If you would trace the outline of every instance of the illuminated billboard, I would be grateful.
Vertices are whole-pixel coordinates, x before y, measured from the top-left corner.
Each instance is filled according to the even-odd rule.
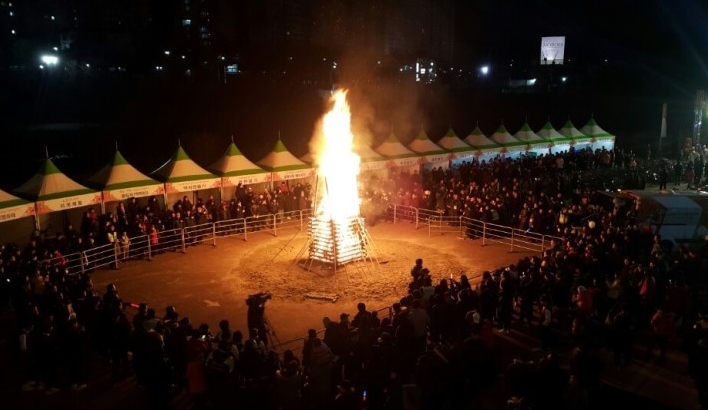
[[[565,36],[555,36],[553,37],[542,37],[541,44],[541,48],[540,61],[541,65],[563,64],[565,43]]]

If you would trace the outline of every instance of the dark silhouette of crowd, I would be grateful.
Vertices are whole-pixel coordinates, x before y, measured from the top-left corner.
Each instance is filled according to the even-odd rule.
[[[25,249],[5,245],[1,259],[2,306],[13,309],[17,318],[17,356],[23,391],[55,394],[66,384],[79,391],[87,387],[87,357],[96,351],[110,370],[114,384],[133,374],[153,409],[167,409],[175,392],[187,392],[196,408],[328,409],[402,409],[413,388],[423,409],[464,408],[483,394],[503,374],[509,408],[592,408],[597,403],[602,371],[600,355],[604,348],[612,352],[615,367],[630,366],[639,345],[643,360],[664,361],[668,349],[680,349],[686,354],[702,407],[708,410],[708,310],[707,289],[708,241],[695,248],[668,249],[658,236],[638,225],[632,203],[606,202],[591,181],[578,178],[578,172],[592,173],[595,168],[613,166],[608,153],[598,152],[464,164],[452,170],[437,170],[375,182],[367,188],[367,200],[424,208],[455,216],[465,216],[557,236],[542,255],[520,259],[517,263],[478,275],[442,278],[425,268],[423,255],[410,270],[410,284],[382,318],[362,301],[354,314],[322,319],[324,330],[309,329],[301,350],[277,353],[265,323],[234,330],[225,318],[213,329],[206,323],[194,323],[174,306],[156,309],[147,304],[126,302],[113,284],[100,291],[91,282],[91,272],[68,276],[59,263],[42,263],[55,250],[63,250],[60,239],[44,246],[39,236]],[[76,237],[64,234],[66,243],[135,229],[133,221],[151,220],[152,204],[139,211],[128,205],[108,218],[89,216]],[[500,360],[500,337],[514,337],[516,331],[536,335],[538,343],[519,350],[518,358],[507,364]],[[174,215],[206,214],[205,221],[221,218],[212,199],[193,206],[184,200],[167,213]],[[560,366],[560,352],[569,352],[570,368]],[[264,309],[268,299],[261,294],[254,309]]]

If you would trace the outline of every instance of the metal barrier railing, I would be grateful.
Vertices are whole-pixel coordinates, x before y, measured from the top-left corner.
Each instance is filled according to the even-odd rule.
[[[65,271],[70,275],[74,275],[79,273],[83,273],[84,267],[82,260],[83,256],[83,252],[77,252],[66,255],[55,257],[49,258],[42,261],[42,265],[46,267],[53,267],[58,268]]]
[[[194,246],[204,243],[206,241],[211,241],[212,246],[216,246],[216,241],[215,224],[211,223],[202,224],[192,226],[184,228],[185,240],[185,245],[189,245]]]
[[[61,257],[45,259],[42,263],[51,266],[59,266],[72,275],[104,267],[118,268],[119,264],[128,260],[143,258],[150,261],[155,255],[169,251],[186,253],[187,246],[194,246],[205,243],[215,246],[220,238],[242,236],[244,241],[257,232],[269,233],[273,236],[278,236],[278,231],[293,230],[301,231],[306,228],[307,222],[312,215],[312,210],[308,209],[284,213],[280,212],[261,216],[225,220],[178,229],[166,230],[158,233],[157,243],[153,243],[148,235],[140,235],[130,239],[130,244],[124,246],[120,241],[114,244],[106,244]],[[482,246],[491,243],[498,243],[509,246],[511,251],[522,249],[535,252],[542,252],[552,246],[553,240],[560,241],[558,237],[520,230],[506,226],[458,216],[445,216],[441,211],[389,204],[384,212],[384,217],[395,223],[402,221],[413,223],[416,230],[423,224],[428,227],[428,235],[452,233],[473,238],[482,238]]]
[[[88,249],[83,252],[88,268],[91,269],[99,268],[108,266],[116,268],[118,264],[118,258],[117,243],[109,243]]]
[[[431,236],[433,231],[441,234],[450,233],[455,233],[460,234],[462,231],[463,225],[461,217],[457,216],[446,216],[439,214],[435,216],[431,216],[428,220],[428,229],[429,237]]]

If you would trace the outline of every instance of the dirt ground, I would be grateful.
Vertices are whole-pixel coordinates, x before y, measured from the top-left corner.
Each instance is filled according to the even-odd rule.
[[[496,244],[482,245],[481,240],[465,239],[454,233],[434,234],[430,237],[426,226],[416,230],[412,223],[387,223],[368,228],[376,248],[378,264],[361,262],[340,268],[336,272],[319,269],[304,270],[295,260],[307,242],[306,233],[295,230],[279,230],[277,237],[267,230],[250,234],[247,242],[241,237],[218,238],[216,247],[205,244],[187,248],[187,253],[172,252],[156,255],[153,261],[136,260],[122,264],[119,270],[97,271],[92,277],[97,289],[102,290],[110,283],[116,284],[121,298],[130,302],[146,302],[162,316],[166,306],[174,305],[182,316],[189,317],[194,326],[207,322],[213,330],[221,319],[229,319],[232,329],[246,330],[246,299],[251,293],[270,292],[273,298],[267,303],[266,316],[276,344],[284,343],[284,348],[299,348],[308,328],[321,329],[324,315],[338,320],[340,313],[355,313],[357,302],[365,302],[371,311],[386,308],[405,295],[412,267],[416,258],[422,257],[435,282],[453,275],[457,280],[463,272],[475,283],[484,271],[513,263],[532,253],[511,252],[507,246]],[[312,299],[305,296],[313,293],[337,296],[336,302]]]

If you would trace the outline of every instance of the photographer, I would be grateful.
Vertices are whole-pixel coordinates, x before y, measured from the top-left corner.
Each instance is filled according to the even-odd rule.
[[[258,331],[259,334],[263,336],[263,342],[267,347],[268,338],[265,336],[269,334],[266,324],[266,321],[264,316],[265,310],[265,302],[273,297],[269,293],[261,292],[261,293],[250,295],[246,301],[248,306],[247,317],[247,325],[250,333],[254,333],[254,329]],[[253,334],[250,334],[251,338],[253,338]]]

